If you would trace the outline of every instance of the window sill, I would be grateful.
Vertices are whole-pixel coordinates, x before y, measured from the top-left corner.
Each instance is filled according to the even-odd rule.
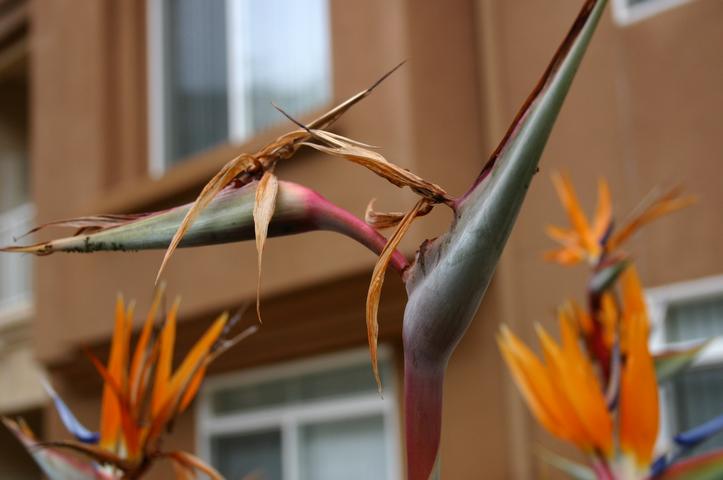
[[[23,297],[24,298],[15,299],[1,303],[0,304],[0,331],[11,329],[29,323],[35,313],[34,304],[31,298]]]
[[[194,198],[202,186],[230,160],[242,152],[256,152],[275,139],[296,127],[286,122],[282,122],[277,126],[264,130],[247,141],[239,144],[222,144],[187,158],[166,170],[162,176],[154,178],[148,173],[143,177],[117,185],[107,194],[96,199],[90,205],[91,212],[116,213],[138,212],[158,208],[165,208],[176,205],[180,199],[189,201]],[[302,117],[300,121],[308,123],[329,109],[325,108],[307,116]],[[331,130],[338,134],[338,127]],[[305,155],[302,150],[299,155]]]

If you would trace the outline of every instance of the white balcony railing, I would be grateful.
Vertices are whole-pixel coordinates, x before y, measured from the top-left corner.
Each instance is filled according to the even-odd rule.
[[[32,256],[23,254],[0,254],[0,313],[26,308],[32,304]],[[0,213],[0,246],[13,245],[15,238],[30,230],[33,226],[35,210],[33,204],[27,203],[4,212]]]

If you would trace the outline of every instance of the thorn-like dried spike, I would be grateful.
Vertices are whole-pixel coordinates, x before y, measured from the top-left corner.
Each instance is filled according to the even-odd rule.
[[[372,199],[369,203],[365,211],[365,223],[378,230],[393,227],[399,224],[405,216],[406,212],[379,212],[374,210],[373,206],[376,199]],[[432,204],[427,203],[416,215],[418,217],[428,214],[433,208]]]
[[[374,210],[374,204],[376,200],[374,197],[368,204],[365,210],[365,214],[364,219],[366,223],[376,229],[380,229],[389,228],[397,225],[404,217],[405,213],[403,212],[378,212]]]
[[[210,353],[207,360],[207,363],[211,363],[213,361],[219,356],[243,340],[256,333],[259,327],[257,325],[253,325],[248,327],[241,332],[235,336],[229,339],[221,341],[222,342],[218,344],[217,348]]]
[[[278,178],[270,171],[266,171],[261,179],[257,188],[253,213],[255,228],[256,245],[258,258],[257,266],[258,270],[257,279],[256,304],[257,315],[259,322],[261,322],[260,307],[260,298],[261,278],[262,258],[264,245],[268,234],[268,227],[275,210],[278,187]]]
[[[421,198],[410,211],[404,217],[382,251],[373,271],[368,292],[366,303],[366,319],[368,340],[373,371],[380,395],[382,392],[382,387],[381,380],[378,369],[377,354],[378,336],[378,310],[385,273],[392,254],[408,230],[419,211],[427,205],[427,200]]]
[[[332,124],[354,105],[366,97],[378,86],[404,64],[407,60],[404,60],[391,69],[366,89],[358,93],[316,119],[309,124],[309,128],[326,128]]]

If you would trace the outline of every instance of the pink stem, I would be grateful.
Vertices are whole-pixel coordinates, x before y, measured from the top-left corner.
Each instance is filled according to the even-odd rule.
[[[307,190],[307,199],[312,218],[316,223],[319,229],[328,230],[343,234],[356,240],[374,252],[380,255],[388,240],[372,227],[346,210],[341,208],[330,202],[314,191]],[[407,258],[396,249],[391,256],[390,266],[401,275],[405,272],[409,265]]]
[[[616,480],[608,465],[604,460],[598,459],[594,459],[592,462],[592,467],[594,472],[596,476],[599,480]]]
[[[443,368],[431,368],[427,365],[418,365],[412,355],[405,355],[405,382],[404,386],[405,404],[405,426],[406,434],[407,476],[408,480],[428,480],[433,470],[438,457],[440,441],[442,408],[443,378]]]

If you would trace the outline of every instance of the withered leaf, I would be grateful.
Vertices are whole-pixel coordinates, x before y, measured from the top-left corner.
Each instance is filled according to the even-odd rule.
[[[268,227],[275,210],[278,187],[278,178],[270,171],[266,171],[261,179],[257,188],[253,213],[255,228],[256,245],[258,257],[258,262],[257,266],[258,270],[257,279],[256,304],[257,315],[260,323],[261,322],[260,307],[260,295],[261,277],[262,257],[264,245],[268,234]]]
[[[194,203],[185,216],[174,236],[165,254],[156,278],[156,284],[161,276],[168,261],[189,228],[201,212],[225,186],[226,186],[239,174],[247,170],[258,162],[251,154],[241,154],[230,161],[207,183]]]
[[[373,206],[376,199],[372,199],[367,206],[365,213],[365,223],[376,229],[383,229],[395,226],[406,216],[405,212],[379,212],[374,210]],[[416,215],[417,217],[425,215],[431,211],[433,207],[431,204],[427,203]]]
[[[366,305],[366,320],[368,340],[373,372],[380,394],[382,390],[381,380],[378,369],[377,353],[378,347],[378,310],[385,273],[390,261],[391,256],[410,227],[418,212],[428,204],[428,200],[424,199],[420,199],[411,210],[407,213],[399,224],[393,235],[390,237],[381,253],[373,271],[368,291]]]
[[[227,163],[205,186],[191,208],[187,213],[172,240],[165,254],[156,278],[156,284],[161,276],[171,256],[194,221],[202,211],[220,191],[236,179],[246,183],[281,159],[288,159],[297,151],[301,143],[310,138],[310,130],[304,126],[304,129],[290,132],[281,136],[254,154],[243,153]],[[351,97],[311,122],[309,128],[326,128],[332,124],[354,105],[368,95],[384,80],[401,66],[402,62],[384,75],[368,88]],[[335,134],[328,137],[335,138]]]
[[[380,154],[363,147],[359,143],[338,135],[334,135],[321,130],[310,130],[315,139],[324,143],[305,141],[302,144],[334,156],[339,156],[365,167],[398,187],[407,186],[420,195],[430,200],[434,203],[446,202],[450,199],[444,189],[437,185],[427,181],[415,174],[390,162]]]

